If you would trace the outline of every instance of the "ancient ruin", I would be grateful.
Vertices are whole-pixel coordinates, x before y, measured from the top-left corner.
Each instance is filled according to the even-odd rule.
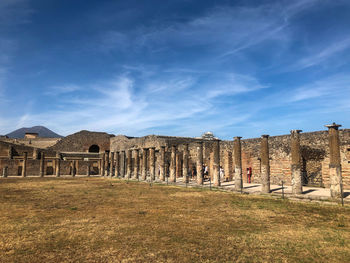
[[[42,177],[51,176],[97,176],[122,178],[126,179],[156,181],[172,183],[179,181],[186,184],[191,183],[201,185],[206,181],[218,187],[225,182],[232,182],[235,191],[242,191],[246,183],[261,184],[261,193],[271,193],[271,184],[278,185],[282,184],[291,186],[291,192],[295,195],[302,195],[304,186],[329,188],[331,198],[338,198],[342,196],[344,190],[350,189],[350,129],[339,129],[340,125],[334,123],[326,126],[329,131],[322,131],[303,133],[299,130],[292,130],[289,135],[274,136],[262,135],[261,138],[243,139],[237,136],[231,141],[220,140],[211,133],[204,133],[202,137],[192,138],[150,135],[142,137],[129,137],[122,135],[117,136],[100,132],[83,131],[61,138],[41,138],[36,135],[29,135],[22,139],[11,139],[3,137],[0,140],[0,168],[2,172],[2,177],[19,176],[38,176]]]

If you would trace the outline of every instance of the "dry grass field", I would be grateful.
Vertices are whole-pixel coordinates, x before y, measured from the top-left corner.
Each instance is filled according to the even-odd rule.
[[[73,179],[39,178],[11,179],[0,179],[0,262],[350,262],[350,208],[313,203],[300,203],[260,196],[250,196],[224,192],[181,188],[173,186],[155,185],[98,178],[77,178]]]

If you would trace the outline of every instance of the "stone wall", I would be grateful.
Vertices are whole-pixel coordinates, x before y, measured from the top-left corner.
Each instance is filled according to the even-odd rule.
[[[97,145],[100,152],[108,151],[110,148],[110,139],[114,136],[106,133],[100,132],[92,132],[85,130],[78,132],[63,138],[54,145],[48,148],[55,151],[66,152],[88,152],[90,147],[93,145]]]
[[[18,145],[27,146],[31,147],[42,148],[42,149],[50,147],[54,145],[59,141],[62,139],[60,138],[43,138],[37,137],[39,138],[23,138],[19,139],[7,138],[1,138],[0,140],[4,142],[12,143]]]

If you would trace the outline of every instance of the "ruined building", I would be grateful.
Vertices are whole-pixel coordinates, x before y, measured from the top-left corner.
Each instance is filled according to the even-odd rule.
[[[269,184],[279,184],[283,181],[286,185],[293,185],[293,192],[300,193],[303,185],[326,187],[338,194],[341,181],[344,189],[350,189],[350,129],[338,129],[339,125],[333,124],[326,130],[306,133],[296,130],[287,135],[271,136],[264,135],[260,138],[244,139],[237,137],[231,141],[220,141],[210,132],[204,133],[202,137],[192,138],[150,135],[142,137],[129,137],[121,135],[117,136],[100,132],[83,131],[61,138],[41,138],[34,134],[29,134],[23,139],[0,138],[0,167],[3,177],[14,176],[70,176],[82,175],[119,176],[129,178],[160,180],[167,178],[172,181],[182,177],[184,181],[195,172],[196,178],[191,178],[200,184],[203,179],[203,165],[208,167],[208,176],[216,185],[220,185],[220,181],[233,181],[237,190],[242,186],[242,182],[247,182],[250,173],[251,182],[263,184],[264,191],[269,192]],[[219,171],[220,167],[225,171],[224,177],[220,178]]]

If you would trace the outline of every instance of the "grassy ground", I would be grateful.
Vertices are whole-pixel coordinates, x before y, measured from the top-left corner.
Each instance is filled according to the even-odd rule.
[[[350,262],[350,209],[316,204],[291,202],[259,196],[250,196],[197,189],[190,189],[160,185],[149,186],[149,184],[96,178],[57,179],[52,178],[27,178],[23,179],[0,179],[0,262],[191,262]]]

